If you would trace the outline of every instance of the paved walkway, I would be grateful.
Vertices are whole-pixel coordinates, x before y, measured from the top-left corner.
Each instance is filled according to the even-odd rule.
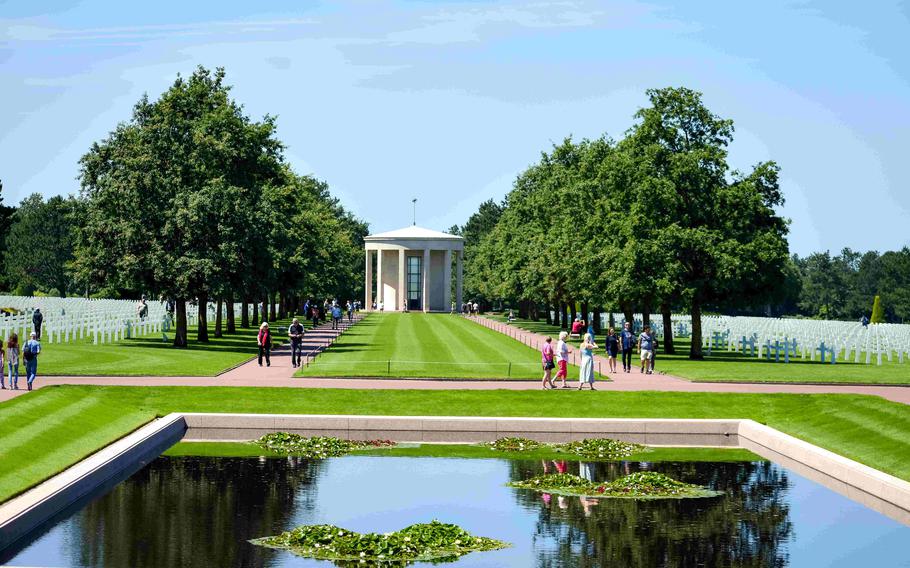
[[[35,387],[66,384],[144,386],[243,386],[365,389],[484,390],[537,390],[541,388],[539,381],[415,379],[301,378],[293,378],[294,370],[291,366],[289,346],[273,350],[271,367],[260,367],[255,359],[216,377],[43,377],[39,375]],[[718,392],[757,393],[794,393],[815,394],[826,393],[875,395],[897,402],[910,405],[910,386],[801,385],[783,384],[729,383],[697,383],[667,375],[643,375],[637,372],[610,374],[612,381],[597,383],[598,390],[615,391]],[[534,348],[539,348],[544,336],[481,317],[474,317],[477,323],[511,336]],[[323,325],[307,333],[305,354],[313,356],[330,345],[344,330],[334,331],[327,325]],[[23,394],[28,391],[6,391],[0,391],[0,401]],[[606,359],[596,355],[595,360],[604,371],[607,367]],[[569,383],[577,386],[577,380]]]

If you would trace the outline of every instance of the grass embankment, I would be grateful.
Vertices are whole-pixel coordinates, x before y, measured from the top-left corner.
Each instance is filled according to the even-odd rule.
[[[541,460],[592,461],[591,459],[572,454],[545,449],[520,452],[497,451],[483,445],[467,444],[400,444],[392,447],[353,450],[348,454],[358,456],[451,458],[480,459]],[[761,457],[741,448],[670,448],[658,447],[626,457],[622,461],[675,462],[685,461],[712,462],[764,461]],[[266,450],[252,443],[232,442],[180,442],[164,453],[169,456],[224,457],[285,457],[289,454]]]
[[[891,363],[884,358],[881,366],[876,364],[876,356],[872,355],[871,364],[865,365],[865,354],[861,354],[860,363],[839,360],[834,364],[820,362],[817,356],[815,361],[805,360],[798,356],[786,364],[745,356],[741,353],[715,349],[701,361],[689,360],[688,355],[691,344],[689,338],[674,338],[676,354],[668,356],[660,347],[656,361],[656,369],[668,374],[696,381],[715,382],[754,382],[820,384],[854,384],[910,385],[910,361],[899,363],[895,354]],[[556,338],[560,330],[557,326],[548,325],[545,320],[537,322],[518,319],[510,325],[538,333],[551,335]],[[486,314],[489,318],[505,323],[506,317],[494,314]],[[603,349],[606,329],[595,339]],[[636,353],[633,357],[633,366],[637,367],[640,363]],[[602,348],[598,354],[605,355]]]
[[[55,343],[43,342],[39,363],[39,375],[92,376],[214,376],[243,362],[257,354],[256,337],[259,328],[239,329],[233,333],[224,333],[220,339],[213,336],[214,325],[209,325],[209,343],[197,342],[195,328],[190,328],[188,334],[189,344],[186,349],[177,349],[172,346],[174,331],[167,332],[169,341],[165,342],[160,334],[128,339],[95,345],[90,337],[66,343]],[[286,331],[289,321],[270,323],[276,344],[286,339]]]
[[[412,313],[373,314],[346,333],[313,363],[297,372],[296,376],[326,376],[407,378],[412,377],[437,378],[540,379],[542,375],[540,352],[497,332],[485,328],[456,315]],[[579,372],[577,367],[569,366],[569,378],[577,382]]]
[[[903,479],[910,480],[910,407],[876,397],[853,395],[609,392],[476,391],[373,390],[215,387],[176,387],[62,386],[48,387],[0,404],[0,475],[0,501],[52,475],[131,430],[154,415],[162,416],[172,412],[232,412],[329,414],[503,416],[560,417],[717,418],[750,418]]]

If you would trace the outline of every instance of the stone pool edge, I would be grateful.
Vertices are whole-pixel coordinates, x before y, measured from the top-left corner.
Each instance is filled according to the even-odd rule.
[[[149,423],[51,478],[0,506],[0,552],[4,549],[124,471],[139,468],[191,431],[213,434],[224,433],[232,438],[253,439],[265,431],[294,431],[311,435],[333,435],[355,439],[392,439],[403,442],[484,442],[503,436],[517,435],[549,441],[561,441],[593,436],[613,437],[630,441],[691,440],[690,444],[671,445],[698,445],[699,440],[719,440],[718,445],[745,448],[823,484],[827,487],[905,524],[910,525],[910,483],[748,419],[597,419],[494,417],[232,414],[208,413],[173,413]]]

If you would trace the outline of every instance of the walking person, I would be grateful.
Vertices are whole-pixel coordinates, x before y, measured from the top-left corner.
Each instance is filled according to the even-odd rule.
[[[591,390],[594,390],[594,376],[593,353],[597,346],[590,334],[586,333],[580,346],[581,360],[578,390],[582,390],[585,383],[589,384]]]
[[[556,367],[554,360],[555,355],[552,343],[552,338],[548,336],[544,341],[544,345],[541,352],[542,354],[543,379],[542,386],[545,391],[548,388],[555,389],[556,387],[551,377],[552,371]]]
[[[31,331],[30,338],[23,347],[22,351],[26,364],[27,388],[30,392],[33,387],[33,383],[36,377],[37,371],[38,356],[41,351],[41,347],[40,343],[37,339],[37,334]]]
[[[634,332],[632,331],[630,322],[624,322],[624,328],[620,335],[620,346],[622,350],[622,362],[624,370],[627,373],[631,372],[632,354],[636,344],[636,340]]]
[[[614,328],[608,328],[608,333],[606,339],[606,350],[608,357],[608,368],[611,373],[616,373],[616,358],[619,351],[619,347],[620,341],[619,337],[615,332]]]
[[[557,367],[556,379],[562,379],[562,388],[569,388],[566,382],[567,378],[567,368],[568,358],[570,351],[565,340],[569,334],[565,331],[560,332],[555,352],[555,356]]]
[[[349,323],[352,322],[353,313],[354,309],[353,304],[349,301],[348,300],[346,307],[347,311],[348,321]]]
[[[342,317],[342,309],[336,304],[331,307],[332,325],[332,330],[337,330],[341,321]]]
[[[19,345],[18,336],[14,331],[10,336],[7,342],[6,353],[6,358],[9,369],[9,381],[10,389],[14,390],[18,390],[19,367]]]
[[[5,379],[5,368],[3,364],[4,358],[3,342],[0,339],[0,390],[6,390]]]
[[[651,374],[650,365],[651,360],[653,357],[654,343],[654,339],[652,335],[650,326],[645,326],[642,333],[639,338],[638,345],[641,363],[640,372],[642,373]]]
[[[313,328],[317,327],[319,319],[319,310],[318,306],[314,303],[310,309],[310,314],[313,324]]]
[[[269,327],[268,322],[263,322],[260,326],[257,338],[258,352],[258,363],[261,368],[264,354],[267,366],[270,367],[270,352],[272,345],[272,338]]]
[[[34,332],[39,340],[41,336],[41,331],[43,320],[43,315],[39,308],[36,307],[33,313],[33,320]]]
[[[304,327],[299,321],[299,319],[295,317],[288,329],[288,335],[291,341],[292,355],[292,367],[299,367],[301,363],[302,353],[302,343],[305,332]]]

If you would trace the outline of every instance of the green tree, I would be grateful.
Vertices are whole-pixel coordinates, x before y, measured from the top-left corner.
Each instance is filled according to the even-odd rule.
[[[200,67],[187,80],[181,77],[154,103],[144,96],[136,105],[131,120],[121,124],[104,140],[95,144],[81,160],[81,185],[87,204],[85,223],[77,244],[75,265],[85,279],[98,285],[104,283],[122,290],[145,291],[176,299],[177,317],[174,345],[180,347],[187,345],[185,300],[198,297],[202,316],[209,295],[231,283],[227,272],[244,268],[226,265],[226,241],[243,249],[243,241],[256,237],[257,226],[248,227],[248,211],[259,203],[261,188],[281,174],[281,145],[274,136],[274,119],[268,116],[256,123],[243,114],[243,108],[230,99],[222,68],[212,72]],[[200,323],[199,340],[208,339],[204,319]]]
[[[37,291],[63,296],[74,291],[74,282],[68,270],[68,265],[73,259],[73,245],[75,233],[79,223],[80,205],[75,198],[52,197],[46,201],[37,193],[25,198],[13,215],[6,241],[7,246],[4,255],[6,278],[17,294],[30,295]]]
[[[778,182],[779,168],[772,162],[760,163],[747,175],[729,171],[726,148],[732,139],[733,122],[712,114],[703,103],[700,93],[684,88],[667,88],[647,91],[651,105],[636,112],[637,123],[628,134],[628,146],[636,160],[645,163],[651,172],[643,178],[644,189],[633,193],[634,204],[628,223],[646,219],[656,234],[644,237],[655,242],[657,251],[672,251],[672,260],[658,273],[675,276],[678,295],[689,305],[693,323],[690,358],[701,358],[701,313],[705,305],[733,305],[770,296],[783,280],[787,253],[787,222],[776,214],[775,209],[784,203]],[[660,183],[647,183],[648,178],[656,178]]]

